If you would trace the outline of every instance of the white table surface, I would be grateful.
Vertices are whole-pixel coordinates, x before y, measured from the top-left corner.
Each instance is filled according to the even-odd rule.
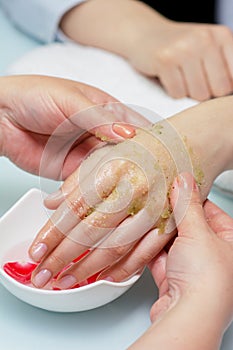
[[[149,313],[150,307],[158,295],[150,274],[147,270],[138,283],[134,286],[124,295],[115,301],[103,307],[86,312],[69,314],[53,313],[38,309],[19,301],[0,285],[0,349],[9,350],[27,350],[31,349],[58,350],[66,348],[73,349],[83,349],[120,350],[125,349],[150,326]],[[0,216],[4,214],[12,205],[19,198],[32,187],[41,188],[38,178],[24,172],[17,168],[3,157],[0,161]],[[0,75],[4,74],[5,68],[24,53],[39,45],[38,43],[20,33],[10,25],[0,10]],[[233,202],[229,199],[216,192],[212,191],[210,196],[212,200],[233,216]],[[231,326],[224,337],[221,350],[233,350],[233,326]],[[51,191],[58,185],[51,181],[45,181],[42,188]]]

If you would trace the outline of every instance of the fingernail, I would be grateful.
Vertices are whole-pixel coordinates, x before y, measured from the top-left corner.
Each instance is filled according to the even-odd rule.
[[[120,136],[124,138],[132,138],[136,134],[135,130],[132,126],[128,125],[114,123],[112,127],[113,131]]]
[[[178,176],[178,181],[179,187],[181,187],[185,190],[189,189],[192,190],[197,191],[198,189],[198,187],[194,178],[191,173],[183,173]]]
[[[36,246],[32,248],[32,252],[30,253],[31,257],[34,261],[39,262],[45,254],[47,252],[48,248],[46,244],[44,243],[39,243],[35,245]]]
[[[48,201],[52,201],[59,200],[64,197],[64,195],[61,189],[58,190],[48,195],[45,200]]]
[[[114,282],[114,279],[110,276],[109,276],[102,278],[100,277],[101,280],[109,281],[110,282]]]
[[[33,279],[33,283],[37,288],[41,288],[47,284],[51,278],[52,277],[52,273],[48,270],[47,269],[42,269],[38,274],[37,273]]]
[[[66,275],[56,282],[56,287],[57,287],[61,289],[66,289],[70,288],[76,284],[77,284],[77,282],[76,278],[72,275]]]

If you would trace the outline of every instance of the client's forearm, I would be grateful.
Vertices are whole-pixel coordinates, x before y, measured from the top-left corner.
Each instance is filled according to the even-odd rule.
[[[85,45],[103,48],[104,49],[118,54],[127,58],[131,55],[132,48],[135,46],[135,41],[138,41],[138,37],[142,37],[147,27],[148,22],[152,22],[155,27],[156,23],[160,26],[164,22],[168,20],[140,1],[128,0],[90,0],[70,10],[63,18],[60,25],[65,34],[75,41]]]
[[[207,194],[215,178],[223,171],[233,168],[233,139],[232,135],[233,129],[233,96],[229,96],[208,101],[197,106],[184,111],[168,119],[177,130],[187,143],[188,149],[192,158],[197,182],[200,182],[203,195]]]

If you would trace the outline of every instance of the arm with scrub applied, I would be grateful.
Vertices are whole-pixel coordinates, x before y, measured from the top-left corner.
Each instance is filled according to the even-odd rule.
[[[179,173],[185,171],[193,173],[200,188],[202,200],[205,200],[215,178],[223,171],[233,168],[233,142],[232,138],[233,120],[232,116],[233,98],[230,96],[209,101],[184,111],[166,120],[161,121],[149,127],[138,128],[135,136],[117,145],[103,148],[97,157],[94,151],[64,183],[60,190],[60,198],[46,198],[47,207],[57,210],[37,235],[29,251],[32,259],[40,263],[33,274],[32,281],[36,287],[43,287],[52,277],[57,275],[64,267],[89,248],[89,253],[80,261],[60,274],[55,283],[58,288],[67,289],[99,272],[98,279],[107,279],[113,281],[122,281],[145,267],[174,236],[176,232],[172,212],[168,199],[174,177]]]

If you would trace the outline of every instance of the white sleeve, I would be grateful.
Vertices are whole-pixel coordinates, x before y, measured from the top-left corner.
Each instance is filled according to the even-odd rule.
[[[0,5],[5,12],[16,26],[24,32],[40,41],[48,43],[56,39],[59,23],[64,14],[72,8],[80,4],[86,0],[0,0]]]

